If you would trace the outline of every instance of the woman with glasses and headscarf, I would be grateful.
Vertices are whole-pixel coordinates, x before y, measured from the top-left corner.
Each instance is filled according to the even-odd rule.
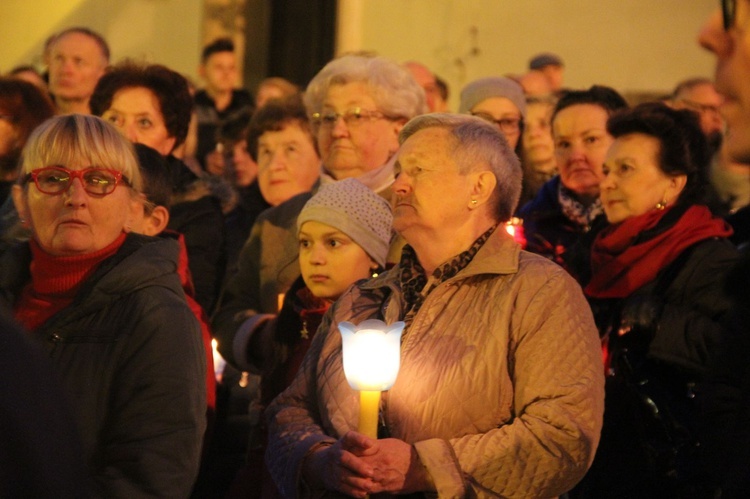
[[[129,232],[142,201],[140,192],[142,181],[132,146],[114,128],[98,118],[80,115],[65,115],[47,121],[32,134],[24,150],[20,177],[11,194],[22,223],[33,233],[30,241],[8,249],[0,263],[0,299],[21,325],[46,346],[51,361],[65,387],[81,432],[92,497],[132,497],[150,495],[186,498],[196,477],[205,422],[205,361],[199,326],[187,305],[176,271],[179,246],[173,241],[137,235]]]

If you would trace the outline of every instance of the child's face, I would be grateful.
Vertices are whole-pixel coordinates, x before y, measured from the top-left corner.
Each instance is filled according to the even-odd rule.
[[[316,297],[332,300],[336,300],[349,286],[357,280],[370,277],[373,271],[377,266],[362,248],[346,235],[334,227],[315,221],[308,221],[303,224],[298,234],[299,246],[299,261],[303,278],[307,286]]]

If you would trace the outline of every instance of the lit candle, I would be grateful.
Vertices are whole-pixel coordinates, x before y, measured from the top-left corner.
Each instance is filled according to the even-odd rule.
[[[389,326],[379,320],[365,320],[358,326],[348,322],[339,323],[339,329],[342,335],[343,363],[344,371],[348,382],[353,389],[360,391],[360,411],[358,431],[372,438],[377,438],[378,414],[381,391],[390,389],[395,382],[400,365],[400,339],[405,323],[400,321]]]

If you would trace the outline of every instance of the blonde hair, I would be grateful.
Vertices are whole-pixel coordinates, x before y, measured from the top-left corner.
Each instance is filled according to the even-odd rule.
[[[105,168],[121,172],[128,180],[133,190],[138,193],[142,192],[142,179],[132,144],[118,132],[114,126],[97,117],[78,114],[69,114],[49,119],[33,131],[22,153],[19,181],[34,169],[55,165],[66,167],[77,166],[89,166]]]

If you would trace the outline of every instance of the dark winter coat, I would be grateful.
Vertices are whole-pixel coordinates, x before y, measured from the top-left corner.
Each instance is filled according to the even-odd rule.
[[[197,474],[206,415],[205,360],[199,325],[186,303],[176,268],[179,247],[175,241],[130,234],[115,255],[105,260],[83,284],[72,304],[53,316],[32,334],[44,343],[54,368],[59,374],[70,400],[83,441],[85,459],[94,497],[188,497]],[[29,268],[31,256],[28,243],[8,251],[0,264],[0,300],[10,307],[30,279]]]

